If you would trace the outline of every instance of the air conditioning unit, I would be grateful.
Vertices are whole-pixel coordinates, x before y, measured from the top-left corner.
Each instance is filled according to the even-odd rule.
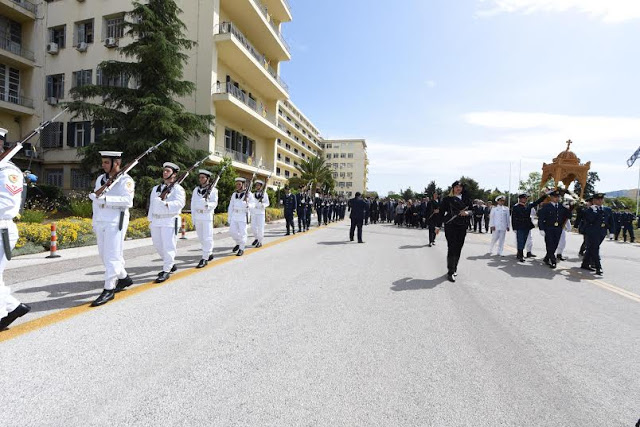
[[[50,105],[57,105],[58,103],[58,98],[56,97],[48,97],[47,99],[47,103]]]
[[[109,48],[117,47],[118,45],[118,39],[117,39],[114,37],[109,37],[105,39],[105,46]]]
[[[51,42],[53,43],[48,43],[46,49],[47,53],[54,55],[58,53],[59,51],[59,47],[57,43],[55,43]]]
[[[37,158],[37,153],[36,151],[27,149],[28,150],[24,150],[24,153],[25,157],[30,158]]]
[[[79,42],[76,47],[76,49],[80,52],[86,52],[88,48],[88,44],[85,42]]]

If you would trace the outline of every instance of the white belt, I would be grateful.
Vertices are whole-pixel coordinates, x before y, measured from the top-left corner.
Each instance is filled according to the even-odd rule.
[[[197,209],[194,211],[199,214],[209,214],[213,212],[209,210],[205,210]]]
[[[232,212],[235,213],[245,213],[248,211],[245,209],[233,209]]]
[[[101,204],[98,206],[102,209],[108,209],[121,210],[125,210],[126,208],[121,207],[117,206],[113,206],[102,204]]]
[[[161,219],[177,217],[179,215],[177,214],[152,214],[152,218],[157,219]]]

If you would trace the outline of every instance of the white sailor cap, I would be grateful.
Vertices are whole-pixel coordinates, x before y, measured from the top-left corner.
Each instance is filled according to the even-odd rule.
[[[261,180],[257,180],[256,179],[255,184],[259,184],[263,186],[264,186],[264,182]]]
[[[180,170],[180,167],[174,163],[170,162],[166,162],[163,164],[163,168],[168,168],[172,169],[177,172],[178,171]]]
[[[496,197],[495,201],[498,202],[500,200],[504,200],[507,198],[504,195],[500,195]]]
[[[202,174],[207,176],[210,177],[212,176],[212,173],[209,171],[204,169],[200,169],[198,172],[198,174]]]
[[[5,137],[5,136],[8,132],[8,130],[3,128],[0,128],[0,137]]]
[[[241,177],[237,177],[236,179],[235,177],[235,182],[239,182],[244,183],[246,182],[246,179]]]
[[[113,159],[121,158],[122,156],[122,152],[116,151],[99,151],[100,154],[102,158],[115,158]]]

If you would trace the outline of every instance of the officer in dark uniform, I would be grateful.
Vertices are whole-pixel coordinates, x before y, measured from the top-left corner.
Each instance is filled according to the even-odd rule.
[[[586,204],[582,207],[577,210],[576,218],[574,226],[583,237],[583,241],[580,247],[579,252],[579,256],[583,257],[586,249],[586,237],[584,234],[584,230],[586,223],[584,220],[584,214],[591,206],[593,198],[591,197],[585,200]]]
[[[581,268],[586,270],[593,271],[591,265],[595,265],[596,275],[603,275],[600,257],[600,245],[608,233],[615,233],[616,229],[613,213],[609,207],[603,207],[604,194],[599,193],[593,196],[593,206],[585,210],[583,220],[585,223],[584,230],[584,234],[587,241],[585,255],[582,263]]]
[[[286,222],[286,228],[287,230],[286,235],[290,235],[290,227],[292,232],[295,236],[294,212],[296,208],[297,201],[296,200],[296,196],[292,194],[290,189],[287,185],[285,188],[285,194],[282,199],[281,202],[284,207],[284,214]]]
[[[467,223],[466,218],[472,215],[472,203],[463,193],[463,187],[459,181],[456,181],[452,184],[449,196],[444,198],[441,207],[443,214],[443,221],[445,225],[445,234],[448,246],[447,257],[447,277],[450,282],[456,282],[457,268],[466,236],[467,232]]]
[[[428,197],[424,197],[421,202],[419,206],[419,224],[421,229],[423,229],[427,228],[427,222],[426,222],[428,215]]]
[[[529,195],[525,193],[523,193],[518,196],[518,203],[513,206],[511,216],[512,214],[512,229],[516,232],[517,248],[517,259],[521,262],[525,262],[524,255],[524,251],[528,236],[530,231],[535,227],[531,219],[531,209],[539,205],[547,197],[544,195],[534,202],[530,203],[527,203]]]
[[[613,240],[618,241],[620,233],[622,229],[622,214],[621,212],[616,210],[612,212],[614,222],[616,227],[616,231],[613,235]]]
[[[565,222],[571,218],[571,211],[559,202],[560,193],[556,190],[548,194],[551,200],[550,202],[542,206],[538,212],[538,226],[545,238],[546,254],[544,262],[552,268],[556,268],[557,263],[556,252],[562,234],[562,230]]]
[[[319,195],[315,198],[315,207],[317,215],[318,221],[318,227],[322,226],[322,222],[323,212],[322,214],[323,208],[323,199],[321,194],[317,194]]]
[[[480,202],[479,203],[479,200],[477,204],[473,206],[473,224],[474,232],[478,232],[482,235],[482,220],[484,216],[484,208]]]
[[[300,184],[298,193],[296,196],[296,208],[298,223],[298,232],[302,232],[305,228],[304,223],[305,225],[306,219],[306,204],[304,198],[305,198],[304,187]]]
[[[622,215],[621,221],[623,238],[624,242],[627,242],[627,234],[629,234],[630,242],[634,244],[635,238],[633,226],[633,223],[635,219],[635,214],[631,213],[628,208]]]
[[[492,201],[488,201],[488,205],[484,207],[484,220],[485,230],[488,234],[489,232],[490,213],[493,206],[492,205]]]
[[[354,241],[354,236],[356,228],[357,228],[358,243],[363,243],[362,233],[363,223],[368,213],[368,208],[366,203],[361,197],[361,192],[356,192],[354,198],[349,201],[350,216],[351,222],[350,231],[349,238],[350,236],[350,241]]]
[[[431,200],[428,202],[427,209],[427,215],[426,222],[428,226],[429,230],[429,242],[428,246],[430,247],[435,244],[437,232],[442,223],[442,219],[440,213],[440,206],[439,195],[436,193],[434,193]]]
[[[325,194],[323,197],[322,208],[322,216],[324,225],[328,225],[328,217],[330,200],[329,196]]]
[[[305,231],[308,231],[311,223],[312,209],[313,211],[314,201],[311,191],[310,191],[305,194],[304,200],[305,202],[305,212],[306,216],[305,221]]]

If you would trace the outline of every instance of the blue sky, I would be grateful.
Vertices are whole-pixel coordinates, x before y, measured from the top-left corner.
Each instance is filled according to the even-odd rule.
[[[314,123],[326,138],[364,137],[368,140],[370,162],[369,188],[384,194],[404,188],[422,189],[433,178],[442,188],[463,174],[477,179],[483,187],[508,189],[510,163],[512,186],[515,190],[522,163],[522,176],[541,169],[542,162],[548,162],[567,146],[564,142],[571,137],[574,151],[585,162],[590,160],[602,179],[596,188],[605,191],[637,187],[638,169],[627,169],[625,161],[640,145],[640,0],[403,0],[395,2],[376,0],[291,0],[294,20],[282,29],[292,48],[292,61],[282,64],[281,72],[291,89],[291,98]]]

